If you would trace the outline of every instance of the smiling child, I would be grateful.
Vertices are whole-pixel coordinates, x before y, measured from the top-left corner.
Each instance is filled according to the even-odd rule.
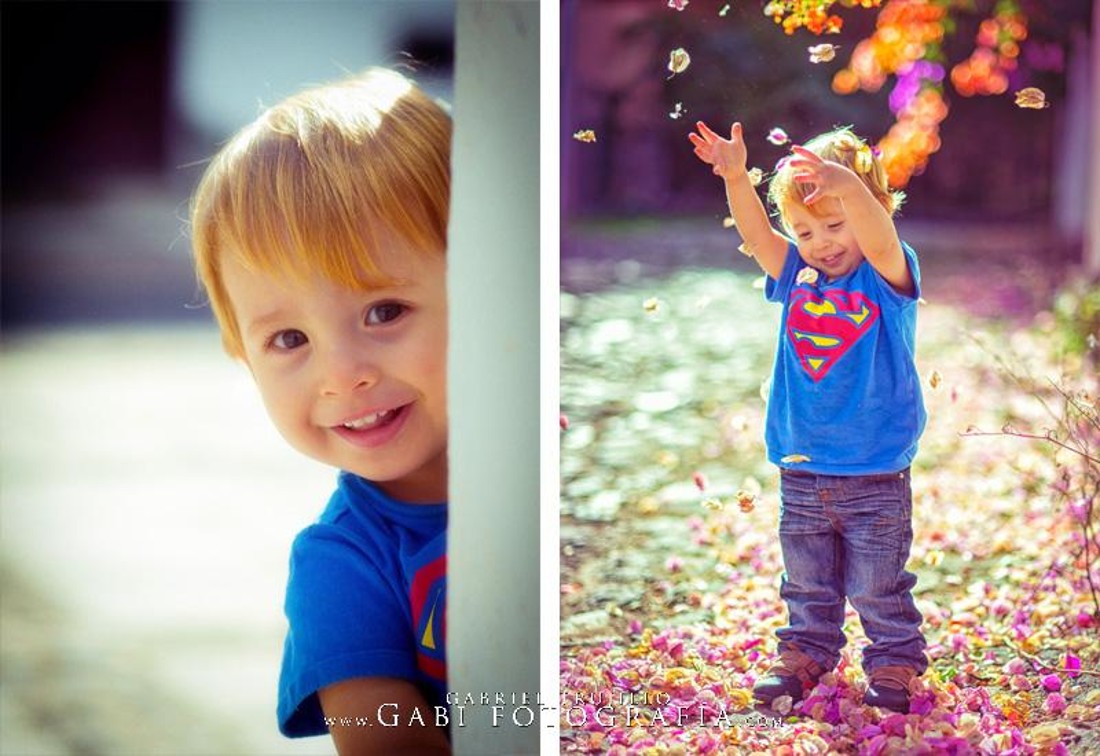
[[[766,273],[765,296],[784,305],[768,404],[765,434],[769,459],[780,467],[781,505],[779,531],[785,570],[780,593],[788,608],[788,625],[778,631],[780,658],[754,687],[755,698],[767,704],[784,695],[797,700],[837,663],[846,640],[843,630],[846,599],[855,608],[871,643],[863,651],[863,667],[869,680],[864,703],[907,713],[911,682],[927,669],[920,615],[911,594],[917,578],[905,569],[912,541],[910,468],[926,418],[914,357],[917,303],[921,291],[916,253],[899,239],[892,218],[903,197],[887,187],[885,172],[870,147],[848,129],[836,129],[797,147],[779,164],[768,189],[786,235],[773,228],[747,171],[747,152],[740,123],[734,123],[726,140],[701,122],[689,137],[699,158],[723,179],[730,210],[748,251]]]
[[[285,608],[289,623],[278,693],[278,727],[290,737],[331,733],[340,753],[450,753],[445,700],[447,467],[446,349],[447,345],[446,236],[449,209],[451,121],[447,111],[399,73],[375,68],[360,76],[305,91],[273,107],[238,133],[213,159],[196,192],[191,215],[195,262],[230,355],[248,366],[276,428],[296,450],[340,470],[337,489],[317,521],[298,535],[292,548]]]

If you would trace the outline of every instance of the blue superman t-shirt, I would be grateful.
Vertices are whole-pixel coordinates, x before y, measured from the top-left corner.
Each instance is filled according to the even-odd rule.
[[[290,737],[327,734],[317,690],[354,677],[397,677],[415,683],[431,706],[446,706],[445,621],[447,504],[411,505],[392,500],[368,480],[341,471],[338,486],[318,521],[300,533],[292,546],[285,610],[289,623],[280,678],[277,716],[281,733]]]
[[[896,472],[910,465],[926,420],[919,378],[914,361],[917,301],[921,290],[919,266],[914,250],[902,243],[916,291],[910,296],[899,293],[865,260],[847,275],[828,282],[820,271],[813,283],[799,281],[799,272],[806,266],[792,242],[779,279],[766,278],[765,295],[769,301],[784,303],[768,406],[765,433],[769,460],[779,466],[831,475],[859,475]]]

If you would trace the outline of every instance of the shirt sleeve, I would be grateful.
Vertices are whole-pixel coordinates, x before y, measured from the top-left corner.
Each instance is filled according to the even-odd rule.
[[[788,249],[782,270],[778,279],[773,279],[770,275],[766,275],[764,292],[766,300],[772,302],[782,302],[786,300],[795,282],[796,273],[802,261],[796,246],[793,242],[788,242]]]
[[[289,624],[279,685],[278,719],[280,731],[289,738],[328,733],[316,691],[337,682],[357,677],[392,677],[415,680],[417,663],[407,599],[403,600],[389,575],[400,575],[400,566],[377,563],[377,555],[365,554],[362,547],[349,541],[335,527],[317,524],[300,533],[292,549],[285,609]]]
[[[910,245],[903,241],[902,248],[914,285],[914,292],[910,295],[899,292],[888,282],[871,266],[881,291],[881,299],[894,307],[901,308],[915,305],[922,295],[921,276],[919,264],[916,253]]]

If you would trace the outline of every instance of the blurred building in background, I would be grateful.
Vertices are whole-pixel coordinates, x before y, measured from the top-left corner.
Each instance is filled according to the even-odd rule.
[[[578,222],[595,219],[724,215],[722,190],[695,157],[686,136],[698,119],[725,134],[734,120],[743,121],[751,163],[768,172],[790,147],[769,144],[765,138],[773,127],[782,127],[796,143],[839,125],[849,125],[874,144],[894,122],[889,103],[894,87],[892,78],[876,93],[837,94],[832,87],[834,73],[846,64],[856,43],[873,33],[880,9],[833,8],[845,18],[841,34],[816,36],[801,28],[789,36],[761,12],[761,4],[692,1],[679,12],[668,3],[646,0],[563,0],[561,18],[563,255],[576,253],[568,232]],[[1042,229],[1043,253],[1080,260],[1086,219],[1095,214],[1097,190],[1089,188],[1097,150],[1097,82],[1100,60],[1094,41],[1092,0],[1060,0],[1054,3],[1019,3],[1032,14],[1004,94],[964,97],[945,81],[948,115],[940,127],[941,149],[932,155],[925,171],[909,180],[902,221],[935,222],[945,230],[958,226]],[[945,35],[942,48],[949,67],[973,52],[983,13],[957,13],[957,27]],[[1013,92],[1027,86],[1042,88],[1050,107],[1025,111],[1014,104]],[[834,61],[813,64],[806,47],[824,42],[839,45]],[[670,51],[683,47],[690,55],[690,66],[673,76],[668,67]],[[574,141],[572,134],[585,128],[596,131],[596,142]],[[1020,244],[1036,244],[1034,234],[1008,234]],[[994,10],[992,1],[974,4],[987,15]]]
[[[404,66],[427,90],[450,100],[453,59],[453,0],[278,2],[41,2],[15,0],[3,3],[0,46],[3,107],[2,152],[2,324],[7,329],[31,323],[116,320],[132,318],[209,318],[208,311],[191,307],[200,299],[189,271],[189,244],[184,232],[188,198],[207,160],[228,137],[268,106],[309,84],[327,81],[372,65]]]

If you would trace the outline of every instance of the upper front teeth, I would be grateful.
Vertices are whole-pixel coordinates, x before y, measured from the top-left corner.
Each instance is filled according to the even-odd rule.
[[[392,414],[393,410],[386,410],[367,415],[357,419],[346,422],[342,425],[349,429],[358,430],[366,428],[374,425]]]

